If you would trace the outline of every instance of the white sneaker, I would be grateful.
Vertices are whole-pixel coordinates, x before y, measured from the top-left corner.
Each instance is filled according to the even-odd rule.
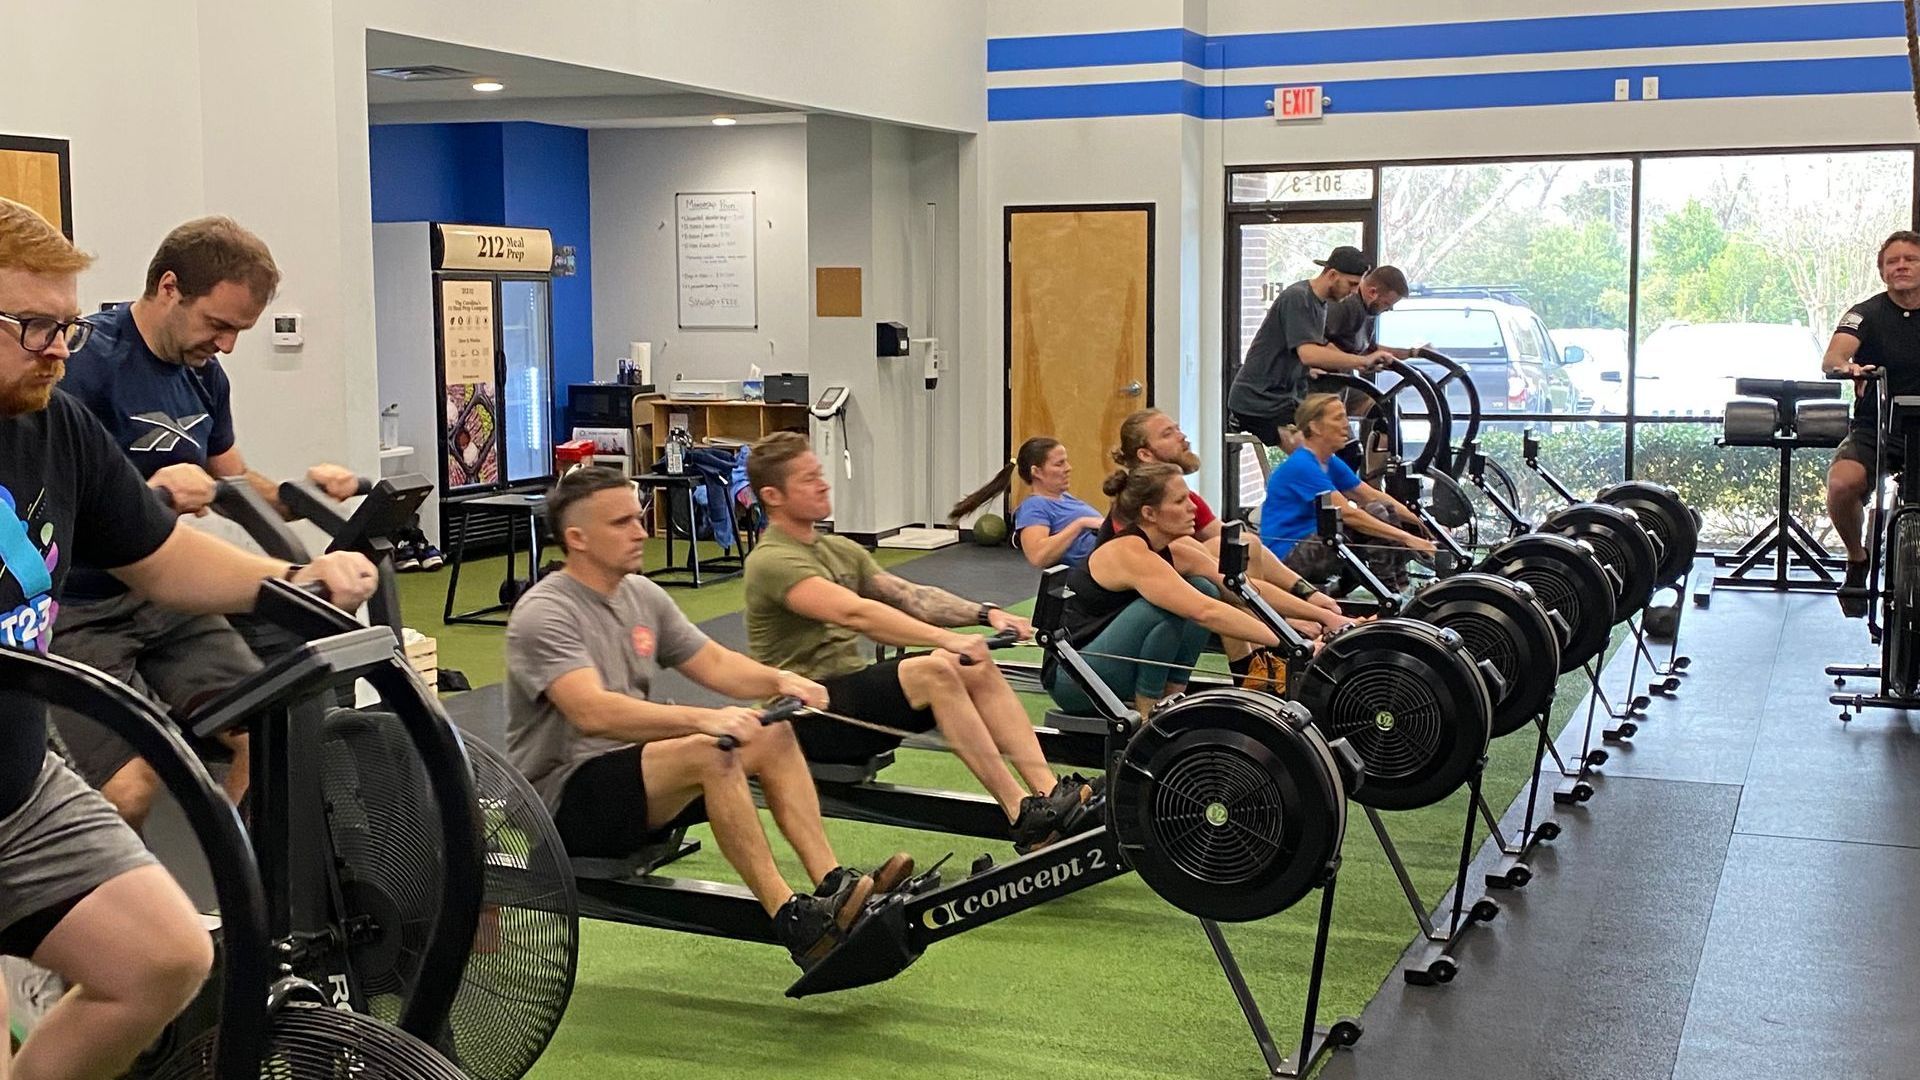
[[[24,1042],[32,1030],[63,996],[68,988],[63,979],[52,971],[38,967],[25,959],[8,955],[0,957],[0,981],[5,987],[11,1032],[15,1041]]]

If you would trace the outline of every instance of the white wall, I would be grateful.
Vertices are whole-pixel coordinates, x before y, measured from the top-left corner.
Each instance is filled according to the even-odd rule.
[[[138,296],[151,253],[170,227],[204,212],[200,95],[197,75],[200,47],[195,4],[189,0],[119,1],[84,4],[7,3],[3,8],[11,54],[0,68],[0,133],[70,139],[75,241],[97,259],[81,281],[82,307]],[[156,93],[154,83],[81,76],[69,48],[17,48],[31,42],[85,42],[86,67],[96,71],[143,72],[171,80],[167,93]],[[172,68],[177,80],[161,74]]]
[[[367,27],[636,74],[743,97],[910,125],[965,131],[976,130],[983,116],[982,63],[983,8],[976,0],[692,0],[570,0],[535,3],[448,4],[445,0],[338,0],[342,19]]]
[[[258,468],[280,475],[328,458],[367,472],[376,470],[377,412],[365,75],[365,32],[372,28],[594,66],[802,108],[875,116],[923,127],[973,131],[983,117],[982,10],[971,0],[929,0],[904,17],[892,0],[668,0],[640,5],[621,0],[459,5],[432,0],[89,0],[85,3],[16,3],[6,3],[7,41],[84,43],[85,65],[75,66],[73,48],[18,48],[0,68],[0,131],[73,139],[76,237],[102,260],[83,282],[83,299],[124,298],[135,290],[158,238],[180,221],[207,212],[231,213],[268,240],[287,275],[277,309],[303,312],[307,345],[298,353],[276,353],[264,332],[244,335],[233,359],[236,413],[243,446]]]
[[[588,135],[594,267],[594,357],[596,378],[611,379],[632,341],[654,342],[654,379],[661,386],[680,374],[688,378],[744,378],[751,363],[768,373],[808,371],[807,166],[806,127],[797,124],[716,128],[595,130]],[[676,192],[751,191],[756,193],[757,303],[759,326],[753,330],[683,330],[678,327],[674,211]]]

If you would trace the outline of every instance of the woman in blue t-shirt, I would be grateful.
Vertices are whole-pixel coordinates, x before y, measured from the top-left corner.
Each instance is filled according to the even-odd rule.
[[[1072,471],[1065,446],[1055,439],[1043,436],[1026,440],[1015,455],[992,480],[952,508],[949,520],[961,519],[1006,491],[1015,472],[1031,489],[1031,494],[1018,505],[1013,522],[1017,545],[1032,566],[1042,569],[1058,564],[1080,566],[1093,551],[1103,514],[1068,491]]]

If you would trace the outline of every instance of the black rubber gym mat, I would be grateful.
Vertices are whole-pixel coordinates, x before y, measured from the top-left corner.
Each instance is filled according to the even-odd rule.
[[[1920,850],[1738,834],[1732,840],[1673,1078],[1677,1080],[1738,1080],[1766,1076],[1888,1078],[1913,1076],[1920,1053],[1920,995],[1915,995],[1914,967],[1920,959],[1920,918],[1912,904],[1913,883],[1920,880]]]
[[[1407,986],[1396,969],[1362,1017],[1366,1033],[1357,1046],[1334,1057],[1320,1075],[1326,1080],[1382,1080],[1417,1076],[1427,1080],[1479,1080],[1496,1075],[1537,1080],[1650,1080],[1668,1077],[1677,1056],[1698,961],[1707,935],[1739,793],[1733,786],[1612,778],[1586,807],[1556,814],[1566,831],[1534,856],[1535,881],[1524,890],[1493,893],[1505,909],[1488,930],[1469,935],[1459,948],[1460,975],[1440,989]]]

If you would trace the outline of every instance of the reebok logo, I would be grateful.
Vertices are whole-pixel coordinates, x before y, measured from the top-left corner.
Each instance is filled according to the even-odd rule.
[[[129,417],[136,422],[148,425],[153,429],[134,441],[129,448],[129,452],[171,452],[183,440],[197,447],[202,445],[189,433],[193,428],[208,420],[210,414],[202,413],[176,419],[163,412],[153,411],[141,414],[133,414]]]

